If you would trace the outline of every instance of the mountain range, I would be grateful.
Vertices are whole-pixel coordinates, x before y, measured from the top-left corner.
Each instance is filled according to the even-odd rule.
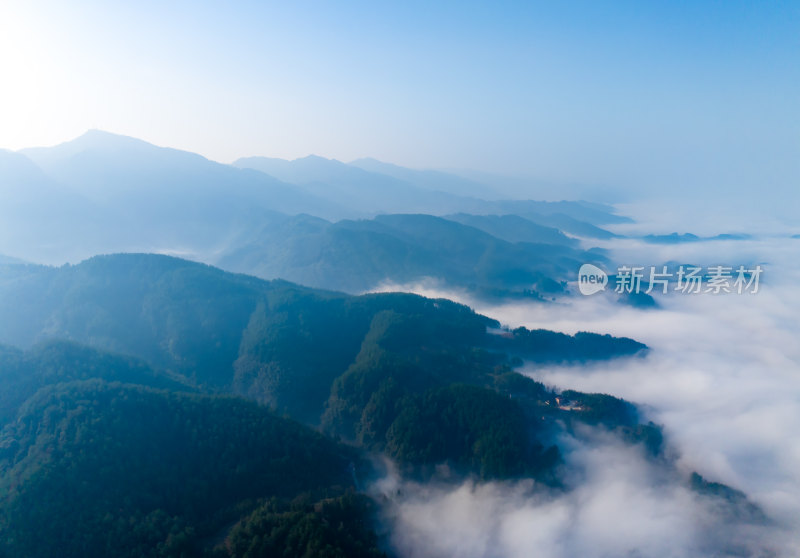
[[[542,296],[558,292],[577,261],[603,261],[601,253],[583,254],[576,238],[601,239],[614,236],[601,226],[628,221],[608,206],[581,202],[546,202],[493,199],[491,186],[440,171],[417,171],[371,160],[359,160],[349,164],[313,156],[291,161],[256,157],[238,160],[232,165],[220,164],[188,152],[154,146],[137,139],[92,130],[78,139],[53,147],[0,152],[0,253],[27,261],[56,264],[80,261],[98,253],[149,252],[172,254],[265,278],[284,278],[320,287],[360,293],[385,281],[396,283],[430,278],[478,292],[533,291]],[[402,254],[403,266],[392,260],[391,254]],[[417,225],[424,234],[410,233]]]
[[[457,303],[400,293],[354,296],[226,272],[203,264],[161,255],[127,254],[95,257],[76,266],[0,265],[0,425],[0,555],[9,557],[180,556],[227,557],[257,555],[386,556],[380,501],[365,495],[363,487],[386,474],[381,460],[391,458],[404,478],[450,483],[465,479],[535,479],[544,490],[569,491],[577,477],[565,457],[570,441],[590,428],[601,429],[612,443],[638,447],[664,474],[680,475],[660,427],[643,421],[637,406],[607,394],[555,390],[515,371],[522,361],[546,363],[635,358],[648,349],[634,340],[593,333],[570,335],[542,330],[510,329]],[[728,514],[733,525],[767,521],[762,512],[740,492],[691,474],[684,483]]]

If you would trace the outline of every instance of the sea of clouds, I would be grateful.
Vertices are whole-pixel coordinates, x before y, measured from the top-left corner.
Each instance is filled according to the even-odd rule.
[[[674,467],[662,467],[646,458],[640,448],[628,446],[599,430],[577,438],[566,436],[562,441],[571,474],[571,490],[557,493],[534,485],[532,481],[419,485],[389,475],[372,488],[384,498],[387,517],[392,523],[392,544],[400,555],[418,557],[609,557],[800,556],[800,269],[800,240],[771,232],[750,240],[696,242],[677,245],[651,245],[635,239],[617,239],[603,243],[615,265],[651,265],[663,262],[690,262],[700,265],[763,266],[757,294],[655,294],[657,309],[636,309],[601,293],[587,298],[577,294],[554,303],[483,303],[462,292],[438,289],[427,283],[402,286],[402,290],[458,300],[510,327],[544,328],[564,332],[591,331],[635,338],[651,347],[647,356],[582,365],[525,365],[520,371],[555,388],[608,393],[637,403],[645,418],[663,426],[670,452],[675,455]],[[714,501],[689,490],[687,478],[694,471],[746,493],[771,519],[765,523],[736,522]],[[398,286],[383,286],[381,290],[396,290]]]

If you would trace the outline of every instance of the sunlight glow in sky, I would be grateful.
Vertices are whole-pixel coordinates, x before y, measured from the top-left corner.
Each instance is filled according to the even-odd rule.
[[[790,192],[800,177],[800,3],[794,2],[466,2],[406,2],[389,5],[373,2],[157,2],[4,0],[0,5],[0,147],[11,149],[60,143],[95,128],[137,137],[153,143],[194,151],[224,163],[249,154],[293,158],[313,153],[346,161],[367,156],[415,167],[464,168],[528,175],[550,180],[651,188],[725,187],[734,191],[765,187]]]

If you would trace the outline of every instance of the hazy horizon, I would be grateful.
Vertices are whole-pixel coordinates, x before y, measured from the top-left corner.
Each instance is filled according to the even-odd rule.
[[[366,156],[343,160],[312,153],[292,159],[286,159],[270,153],[262,153],[234,158],[231,162],[216,161],[201,154],[170,145],[155,144],[145,139],[93,128],[63,142],[45,146],[32,145],[9,151],[29,156],[35,152],[47,152],[68,144],[107,150],[106,141],[120,139],[146,143],[157,148],[198,155],[214,163],[235,167],[240,161],[265,158],[276,162],[297,163],[319,159],[383,174],[383,169],[371,169],[360,166],[363,161],[394,166],[402,170],[443,173],[464,179],[483,192],[468,188],[450,193],[487,200],[502,199],[524,199],[550,201],[580,200],[611,205],[616,208],[617,213],[638,220],[643,217],[648,223],[648,233],[688,232],[711,235],[723,232],[752,232],[763,234],[800,233],[800,222],[793,210],[794,202],[800,202],[800,191],[791,185],[785,189],[769,190],[762,188],[751,191],[735,192],[724,187],[700,189],[627,189],[619,185],[605,186],[590,182],[548,181],[536,177],[516,175],[508,172],[487,172],[466,168],[424,168],[406,167],[393,160],[381,160]],[[625,227],[619,232],[643,231],[642,227],[632,224],[632,228]],[[276,176],[285,182],[294,183],[292,179]],[[715,211],[709,211],[711,204]]]
[[[0,95],[0,147],[12,149],[65,142],[90,129],[101,129],[192,152],[226,164],[240,157],[264,155],[291,160],[313,154],[342,161],[368,157],[412,168],[467,169],[560,184],[585,184],[635,195],[642,191],[695,195],[698,190],[753,199],[756,194],[791,195],[800,177],[797,139],[799,78],[798,39],[799,9],[790,3],[753,4],[742,2],[663,5],[574,3],[557,6],[543,3],[459,4],[383,6],[354,1],[334,6],[316,3],[287,6],[235,3],[224,6],[95,3],[85,0],[64,5],[56,2],[5,2],[0,9],[0,54],[7,86]]]

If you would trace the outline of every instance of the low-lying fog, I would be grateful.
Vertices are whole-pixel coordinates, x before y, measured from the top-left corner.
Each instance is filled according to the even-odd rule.
[[[765,235],[754,240],[698,242],[678,245],[650,245],[633,239],[606,242],[615,265],[650,265],[669,261],[705,265],[763,265],[757,294],[655,294],[659,309],[642,310],[617,303],[602,294],[586,297],[577,294],[556,303],[486,304],[457,292],[445,292],[423,284],[403,286],[402,290],[457,299],[511,327],[545,328],[569,333],[591,331],[631,337],[651,347],[648,356],[579,366],[524,366],[520,371],[553,387],[611,394],[637,403],[648,419],[664,426],[669,445],[677,452],[679,476],[671,475],[647,462],[635,448],[626,447],[608,438],[596,444],[567,439],[568,460],[579,476],[576,489],[564,495],[545,494],[526,483],[498,483],[424,487],[403,482],[398,494],[395,478],[384,479],[375,489],[394,496],[388,512],[395,525],[394,543],[404,556],[546,557],[597,556],[800,556],[800,244],[800,239]],[[693,471],[743,491],[775,521],[772,525],[752,526],[732,525],[712,504],[686,489],[685,479]]]

